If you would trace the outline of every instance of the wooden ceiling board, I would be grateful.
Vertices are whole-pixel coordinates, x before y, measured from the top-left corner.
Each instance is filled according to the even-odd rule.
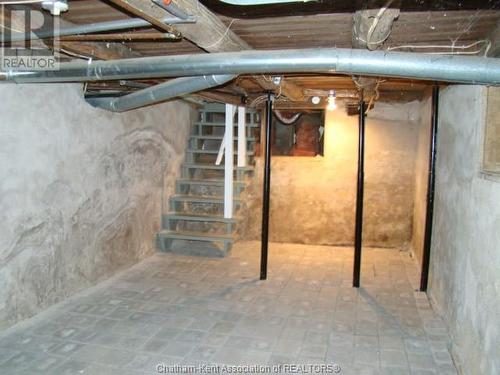
[[[219,16],[227,27],[256,50],[333,47],[352,48],[353,12],[338,13],[250,18],[233,18],[226,16]],[[487,38],[500,23],[500,10],[482,10],[424,11],[401,12],[399,17],[394,23],[389,37],[384,47],[407,45],[450,45],[454,40],[456,45],[464,45]],[[63,19],[76,24],[80,24],[122,19],[133,16],[104,1],[92,0],[70,1],[70,10],[62,15]],[[181,41],[136,41],[123,43],[137,53],[144,56],[149,56],[206,53],[186,39]],[[338,89],[356,89],[350,76],[332,75],[319,76],[314,74],[291,75],[287,74],[284,79],[303,88],[323,90]],[[431,83],[419,81],[390,79],[379,84],[380,96],[413,98],[426,90]],[[225,94],[231,92],[246,92],[250,95],[260,95],[262,89],[251,77],[243,76],[238,78],[239,91],[233,86],[226,87]],[[154,28],[143,28],[136,31],[145,32],[158,31]],[[115,89],[124,89],[112,82],[109,87]],[[106,82],[92,87],[97,88],[106,87]]]

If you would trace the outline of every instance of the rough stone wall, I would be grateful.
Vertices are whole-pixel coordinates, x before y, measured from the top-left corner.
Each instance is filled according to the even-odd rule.
[[[429,98],[422,103],[421,108],[420,123],[416,156],[415,167],[415,192],[414,201],[412,234],[411,249],[415,257],[421,262],[422,258],[425,227],[427,192],[430,138],[431,120],[431,99]]]
[[[120,114],[115,114],[93,108],[83,101],[81,85],[0,85],[0,94],[0,268],[0,329],[26,318],[74,293],[110,276],[118,270],[128,266],[150,255],[155,251],[154,238],[160,224],[162,202],[172,193],[186,145],[192,114],[192,107],[182,102],[173,102]]]
[[[429,294],[434,305],[442,314],[447,322],[453,343],[452,352],[462,374],[500,374],[500,207],[500,179],[488,178],[480,174],[487,88],[478,86],[453,86],[442,91],[440,99],[435,211],[431,256],[430,285]]]
[[[273,157],[272,164],[270,226],[270,241],[328,245],[352,245],[354,238],[354,230],[357,166],[358,118],[347,116],[344,107],[327,114],[325,134],[325,157]],[[364,237],[364,244],[371,246],[402,247],[407,245],[411,239],[414,191],[414,169],[419,121],[420,103],[414,103],[391,105],[380,102],[367,118],[366,141]],[[241,236],[246,239],[260,239],[262,193],[262,158],[258,158],[255,175],[247,192],[248,212],[240,229]]]

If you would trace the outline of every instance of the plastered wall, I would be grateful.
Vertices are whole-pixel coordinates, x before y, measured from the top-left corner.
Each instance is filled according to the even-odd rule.
[[[159,228],[162,204],[172,191],[184,153],[193,110],[183,102],[173,102],[120,114],[115,114],[92,108],[83,100],[81,85],[0,85],[0,227],[0,329],[26,318],[80,290],[108,277],[154,252],[154,236]]]
[[[487,177],[480,172],[481,166],[487,88],[478,86],[453,86],[442,91],[440,99],[435,211],[432,245],[429,294],[434,306],[445,317],[453,342],[452,353],[461,373],[473,375],[500,374],[500,177]]]
[[[270,241],[328,245],[353,245],[354,231],[357,166],[358,116],[347,116],[345,109],[341,107],[327,114],[326,119],[324,157],[273,157],[271,184]],[[393,247],[406,247],[411,238],[412,230],[416,153],[420,121],[420,102],[403,104],[378,103],[374,110],[369,112],[366,122],[366,145],[364,239],[366,245]],[[256,168],[256,174],[247,193],[248,212],[240,229],[241,237],[248,239],[259,239],[261,226],[262,184],[263,160],[258,158]]]

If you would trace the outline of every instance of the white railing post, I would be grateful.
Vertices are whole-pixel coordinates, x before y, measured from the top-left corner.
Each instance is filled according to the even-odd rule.
[[[215,163],[215,165],[220,165],[221,162],[224,155],[225,146],[226,138],[226,134],[224,134],[217,156]]]
[[[235,110],[235,106],[226,103],[225,110],[225,133],[223,142],[224,142],[225,161],[224,176],[224,218],[232,218],[233,214],[233,172],[234,168],[233,163],[233,128],[234,124],[233,119]]]
[[[246,156],[247,152],[246,143],[246,114],[245,107],[238,106],[238,133],[237,156],[237,167],[246,167]]]

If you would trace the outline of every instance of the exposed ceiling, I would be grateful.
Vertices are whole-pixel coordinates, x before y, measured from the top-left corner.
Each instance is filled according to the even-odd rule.
[[[357,11],[372,9],[375,13],[386,1],[321,1],[264,6],[240,7],[228,5],[216,0],[204,0],[207,14],[217,22],[222,21],[223,37],[231,35],[241,42],[239,49],[249,48],[266,50],[278,49],[326,47],[359,48],[353,41],[355,36],[353,29],[353,20]],[[500,12],[500,1],[443,1],[402,0],[390,2],[391,7],[399,9],[399,15],[390,26],[388,36],[380,48],[407,51],[424,51],[417,46],[438,46],[426,48],[424,52],[447,52],[483,55],[487,52],[496,54]],[[214,44],[202,49],[191,31],[196,25],[185,24],[178,27],[184,37],[178,40],[166,39],[162,36],[165,31],[155,27],[79,36],[63,38],[61,44],[62,50],[74,56],[110,59],[120,57],[130,57],[203,53],[224,51],[224,46],[215,45],[220,39],[217,34]],[[133,7],[137,0],[116,0],[110,1],[81,0],[69,2],[69,11],[61,15],[62,21],[74,24],[85,24],[140,16]],[[281,81],[306,94],[297,102],[286,101],[281,104],[285,107],[295,105],[309,106],[307,90],[356,90],[356,85],[351,77],[336,75],[284,75]],[[245,96],[250,102],[270,88],[262,84],[271,77],[242,76],[229,85],[200,95],[207,97],[239,103]],[[394,100],[412,100],[423,95],[429,83],[420,81],[385,79],[371,82],[381,99]],[[115,82],[89,83],[88,88],[89,92],[112,93],[133,91],[143,86],[154,84],[159,81],[143,81],[143,85],[126,85]],[[149,10],[158,6],[148,0],[141,0],[149,6],[147,15],[163,14],[157,9]],[[172,0],[177,4],[193,4],[200,7],[194,0]],[[283,98],[289,87],[283,86]],[[281,88],[275,87],[279,94]]]

